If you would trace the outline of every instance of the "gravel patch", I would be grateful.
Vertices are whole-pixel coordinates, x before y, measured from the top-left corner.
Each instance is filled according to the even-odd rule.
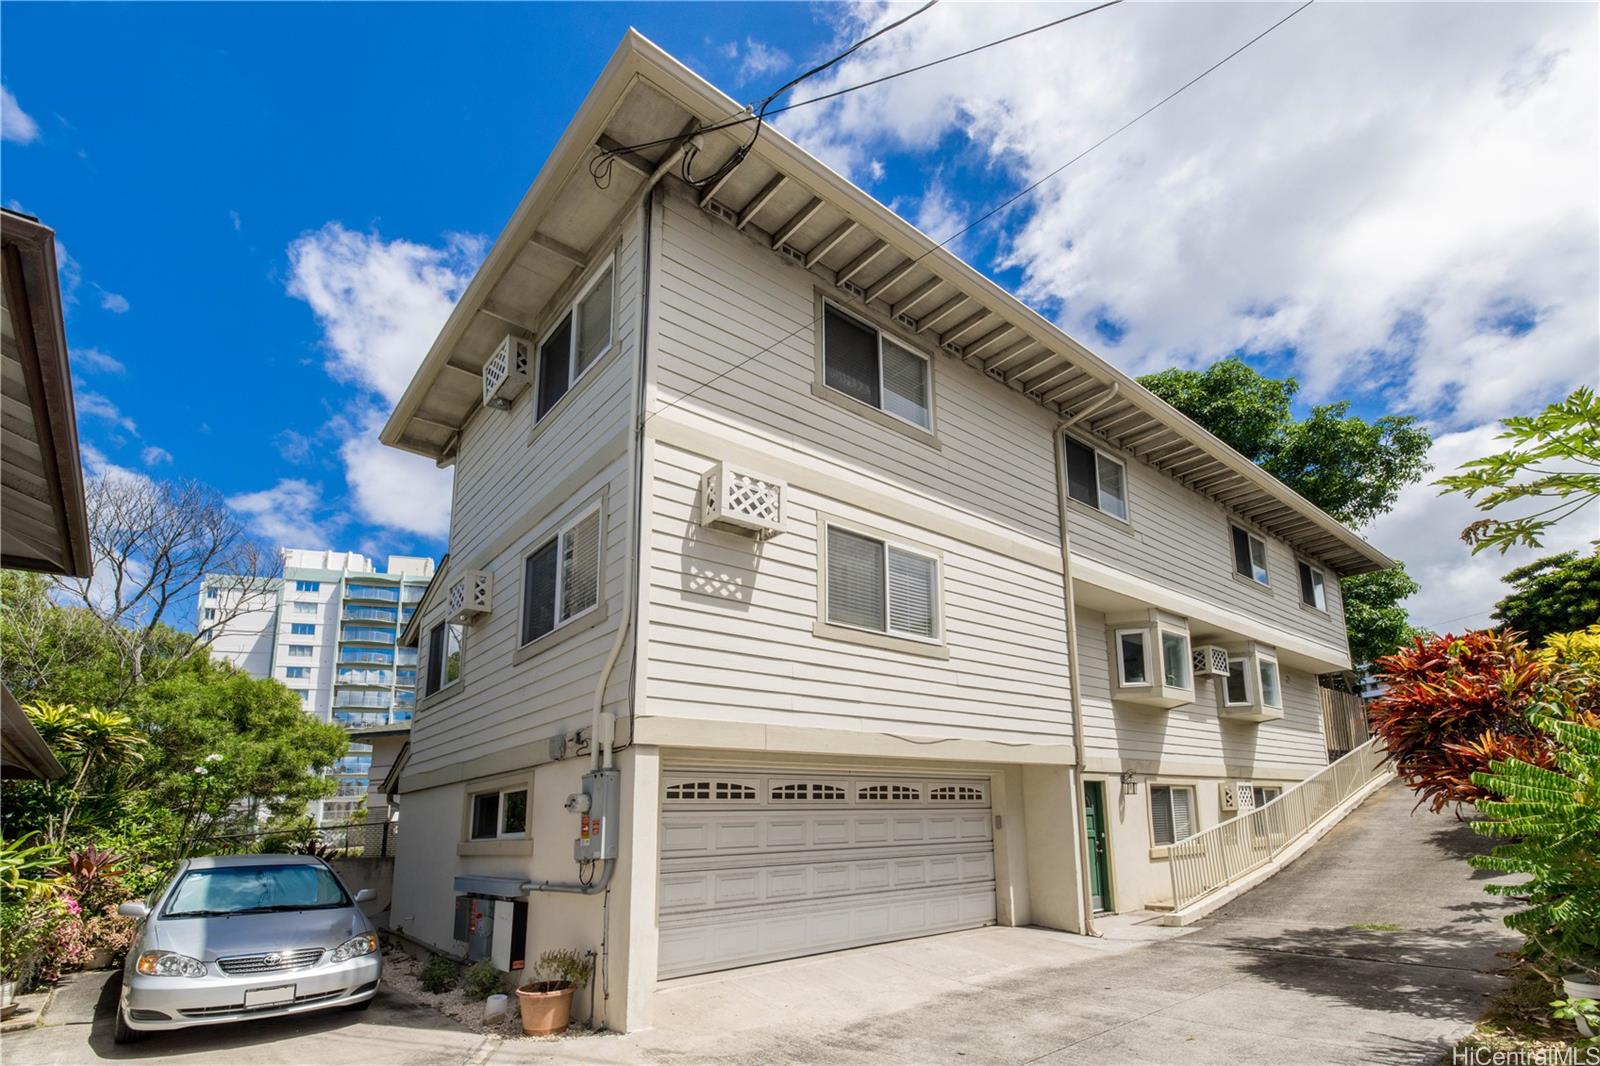
[[[528,1036],[522,1032],[520,1014],[515,994],[508,993],[510,1000],[508,1014],[486,1023],[483,1016],[484,1000],[468,996],[459,986],[443,993],[431,993],[421,987],[417,976],[422,964],[402,949],[385,950],[383,978],[385,985],[407,997],[441,1012],[473,1031],[506,1039],[547,1042],[598,1035],[602,1031],[590,1029],[576,1016],[565,1034],[544,1037]],[[574,1015],[587,1014],[586,990],[580,990],[574,998]]]

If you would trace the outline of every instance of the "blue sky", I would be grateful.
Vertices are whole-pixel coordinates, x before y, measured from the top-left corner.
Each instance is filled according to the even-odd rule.
[[[798,5],[7,5],[0,50],[6,106],[0,197],[54,226],[67,254],[68,323],[83,436],[91,461],[214,484],[268,536],[371,552],[441,553],[438,521],[371,506],[372,494],[401,482],[442,498],[449,484],[375,453],[369,431],[431,339],[431,327],[510,213],[629,24],[738,98],[751,99],[883,16],[883,9]],[[1416,413],[1438,433],[1441,469],[1492,447],[1495,418],[1546,403],[1596,375],[1594,11],[1584,6],[1319,5],[1003,219],[961,240],[958,250],[1130,371],[1203,363],[1240,350],[1266,372],[1301,376],[1307,402],[1351,398],[1361,414]],[[1248,5],[1126,5],[994,53],[785,117],[783,129],[936,237],[1054,166],[1235,47],[1289,8]],[[1510,560],[1468,559],[1453,540],[1469,514],[1420,487],[1369,534],[1408,559],[1427,587],[1413,611],[1420,622],[1484,618]],[[1058,17],[1062,7],[941,5],[815,83],[821,92]],[[1596,535],[1580,527],[1556,546]]]

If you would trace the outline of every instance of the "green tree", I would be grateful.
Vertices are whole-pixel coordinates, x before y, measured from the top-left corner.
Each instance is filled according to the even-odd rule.
[[[1314,406],[1306,419],[1295,419],[1291,404],[1300,387],[1295,378],[1273,379],[1262,375],[1238,358],[1226,358],[1203,370],[1167,369],[1138,379],[1159,396],[1336,519],[1358,527],[1391,509],[1401,489],[1425,475],[1431,436],[1409,416],[1385,416],[1370,422],[1349,414],[1348,402]],[[1341,580],[1352,661],[1367,664],[1409,642],[1415,634],[1399,602],[1419,589],[1402,566],[1384,572],[1348,577]]]
[[[1586,555],[1571,551],[1543,558],[1510,571],[1502,578],[1513,590],[1497,603],[1493,616],[1501,625],[1521,633],[1530,645],[1541,645],[1550,635],[1580,631],[1600,622],[1600,551]]]
[[[337,789],[333,779],[321,776],[348,749],[348,737],[339,726],[320,722],[306,714],[297,696],[276,680],[255,678],[229,664],[214,661],[203,651],[191,656],[165,677],[136,691],[131,712],[151,739],[153,752],[142,779],[150,794],[159,797],[174,839],[177,858],[209,845],[220,834],[254,826],[257,814],[282,815],[300,813],[309,801],[331,795]]]
[[[1411,643],[1414,638],[1426,633],[1411,626],[1401,601],[1419,591],[1419,586],[1406,571],[1402,563],[1391,569],[1347,577],[1340,581],[1352,661],[1358,664],[1369,664]]]
[[[1429,469],[1426,457],[1432,437],[1410,416],[1386,416],[1370,421],[1350,415],[1348,401],[1314,406],[1304,419],[1295,419],[1290,405],[1300,386],[1295,378],[1270,379],[1237,358],[1227,358],[1203,370],[1169,369],[1140,377],[1139,382],[1333,517],[1359,527],[1391,509],[1402,487],[1420,479]]]
[[[148,754],[149,743],[134,721],[127,714],[65,704],[35,703],[24,708],[31,722],[67,772],[60,779],[35,782],[33,791],[38,802],[31,805],[47,843],[61,846],[68,838],[80,811],[95,813],[94,822],[101,822],[121,805],[126,789]]]
[[[1523,500],[1548,504],[1530,515],[1508,518],[1485,517],[1468,525],[1461,535],[1475,553],[1491,546],[1503,553],[1516,545],[1539,548],[1546,532],[1554,525],[1581,512],[1600,497],[1600,397],[1589,387],[1580,387],[1561,402],[1548,406],[1538,416],[1507,418],[1497,439],[1512,442],[1506,451],[1466,462],[1457,473],[1437,480],[1444,492],[1459,492],[1476,501],[1478,510],[1488,512]]]

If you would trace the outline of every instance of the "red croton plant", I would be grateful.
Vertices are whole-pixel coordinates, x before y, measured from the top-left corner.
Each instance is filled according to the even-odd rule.
[[[1413,646],[1377,661],[1377,673],[1389,690],[1369,705],[1368,718],[1374,732],[1383,739],[1397,772],[1435,813],[1450,805],[1473,804],[1487,794],[1472,782],[1472,773],[1488,770],[1490,762],[1515,758],[1539,766],[1553,766],[1550,739],[1532,726],[1527,710],[1542,700],[1556,699],[1579,717],[1593,720],[1597,701],[1596,680],[1535,656],[1516,635],[1480,630],[1460,636],[1418,637]]]

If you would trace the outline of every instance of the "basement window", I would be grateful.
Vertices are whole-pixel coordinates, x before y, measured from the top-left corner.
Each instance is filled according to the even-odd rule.
[[[471,799],[471,815],[470,840],[483,840],[520,838],[527,834],[528,793],[526,789],[507,789],[474,794]]]
[[[1152,843],[1156,846],[1169,846],[1195,834],[1196,828],[1194,789],[1187,786],[1155,786],[1150,789],[1151,801]]]
[[[541,420],[567,393],[611,348],[614,341],[614,261],[608,258],[603,267],[588,281],[570,307],[540,344],[535,421]]]
[[[1070,498],[1123,521],[1128,520],[1127,486],[1125,466],[1120,460],[1070,435],[1063,437],[1068,494]]]
[[[923,430],[931,429],[931,371],[928,359],[891,339],[881,331],[829,304],[824,304],[824,386]]]

